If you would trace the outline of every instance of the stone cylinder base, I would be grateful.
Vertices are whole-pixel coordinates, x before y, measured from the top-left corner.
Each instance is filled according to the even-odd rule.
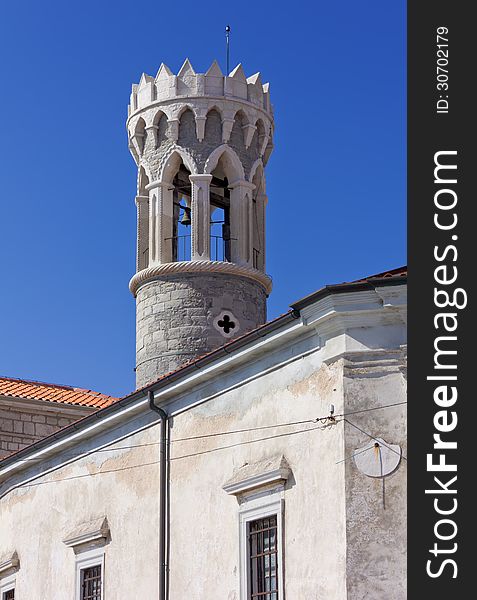
[[[266,322],[266,292],[262,285],[252,279],[224,274],[182,274],[168,275],[143,283],[137,291],[136,350],[136,386],[140,388],[155,381],[165,374],[175,370],[186,363],[207,353]]]

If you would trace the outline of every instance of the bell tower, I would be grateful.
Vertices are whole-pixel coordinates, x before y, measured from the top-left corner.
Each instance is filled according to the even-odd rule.
[[[264,323],[266,319],[266,299],[271,290],[271,281],[265,272],[265,210],[267,202],[264,168],[272,151],[273,116],[268,84],[263,85],[259,73],[247,78],[240,64],[226,77],[215,60],[205,74],[195,72],[187,59],[176,76],[163,63],[155,77],[143,74],[138,85],[133,85],[127,120],[129,148],[138,167],[137,204],[137,271],[130,281],[130,288],[137,301],[136,345],[136,384],[140,387]]]

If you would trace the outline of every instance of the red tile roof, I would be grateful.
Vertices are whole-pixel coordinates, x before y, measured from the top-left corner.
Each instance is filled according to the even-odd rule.
[[[407,276],[407,265],[402,267],[398,268],[387,271],[373,275],[366,276],[365,278],[359,279],[352,282],[353,283],[366,282],[371,280],[382,279],[387,279],[395,277],[403,277]]]
[[[84,406],[98,408],[103,408],[115,402],[117,398],[113,397],[89,390],[63,385],[54,384],[3,377],[0,377],[0,396],[14,397],[17,398],[41,400],[72,405]]]

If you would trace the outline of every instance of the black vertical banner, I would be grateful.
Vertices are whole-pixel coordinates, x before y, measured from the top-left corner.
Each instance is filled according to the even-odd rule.
[[[474,544],[477,498],[473,483],[476,478],[477,433],[475,429],[477,365],[473,341],[475,337],[477,259],[476,192],[472,183],[477,175],[476,101],[472,91],[475,87],[476,26],[471,14],[475,7],[472,2],[434,2],[408,2],[408,108],[409,308],[409,440],[408,463],[409,468],[408,598],[453,599],[475,596],[472,583],[477,570]]]

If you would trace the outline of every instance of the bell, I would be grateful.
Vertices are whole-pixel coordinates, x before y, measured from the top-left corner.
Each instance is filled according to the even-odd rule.
[[[183,215],[181,219],[181,224],[187,226],[191,225],[191,209],[188,207],[182,207],[183,209]]]

